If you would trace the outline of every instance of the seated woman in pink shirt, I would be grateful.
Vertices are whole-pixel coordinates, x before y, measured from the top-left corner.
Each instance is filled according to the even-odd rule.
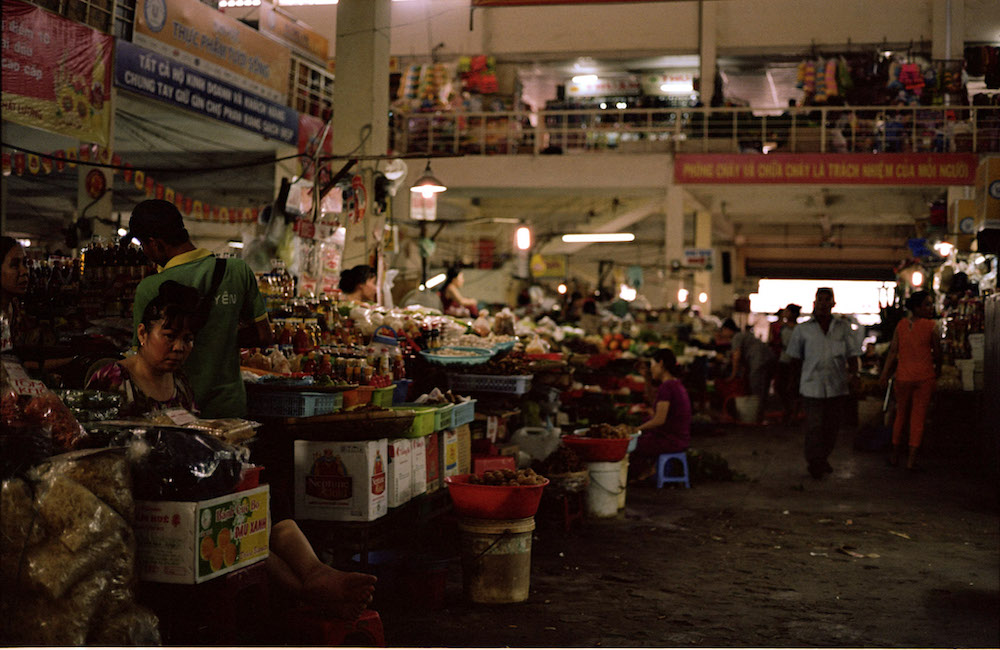
[[[911,314],[897,324],[880,379],[883,388],[887,385],[889,378],[895,370],[895,396],[897,404],[892,438],[893,448],[888,463],[893,466],[898,465],[904,447],[903,432],[908,420],[908,457],[906,467],[909,471],[915,469],[918,450],[921,445],[927,411],[940,372],[941,360],[940,335],[934,315],[934,302],[932,294],[926,291],[916,291],[905,302]]]
[[[655,461],[660,454],[686,451],[690,442],[690,428],[692,412],[690,399],[684,385],[675,375],[677,371],[677,362],[674,354],[668,347],[657,350],[650,362],[650,377],[653,383],[659,383],[653,403],[653,417],[638,427],[641,433],[630,462],[635,468],[633,475],[638,481],[649,477],[655,470]]]

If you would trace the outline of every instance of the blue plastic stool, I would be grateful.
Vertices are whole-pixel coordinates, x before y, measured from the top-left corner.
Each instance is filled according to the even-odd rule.
[[[686,452],[679,452],[677,453],[664,453],[659,455],[657,462],[656,485],[657,489],[662,488],[665,483],[683,483],[686,488],[690,488],[689,475]],[[667,474],[668,465],[670,460],[677,460],[680,464],[682,471],[681,476],[671,476]]]

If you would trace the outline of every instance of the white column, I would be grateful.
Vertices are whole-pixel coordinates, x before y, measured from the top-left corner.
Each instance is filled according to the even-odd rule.
[[[388,141],[390,0],[340,0],[337,6],[336,66],[333,124],[333,150],[338,155],[376,156],[386,154]],[[342,268],[368,262],[369,254],[376,248],[376,234],[380,237],[384,219],[372,216],[373,175],[378,161],[363,160],[357,165],[367,190],[366,216],[360,224],[348,224]],[[344,161],[333,161],[331,167],[335,172]]]
[[[666,278],[664,284],[664,303],[669,306],[678,304],[677,296],[678,290],[683,286],[684,272],[671,270],[682,263],[684,243],[684,194],[682,188],[670,183],[667,188],[664,210],[664,222],[665,260]],[[683,287],[690,291],[692,287]]]
[[[965,3],[961,0],[932,0],[931,10],[932,14],[932,59],[937,60],[962,59],[964,55]]]
[[[699,1],[699,51],[700,99],[706,107],[710,104],[714,88],[717,62],[717,3],[712,1]]]
[[[712,289],[712,271],[695,271],[693,286],[690,290],[691,294],[690,301],[691,305],[698,305],[702,314],[710,314],[713,302]],[[711,237],[712,233],[712,214],[705,210],[697,210],[695,218],[695,249],[712,249]],[[709,298],[705,303],[700,303],[699,296],[703,291]],[[717,252],[713,261],[716,266],[721,264],[721,260]]]

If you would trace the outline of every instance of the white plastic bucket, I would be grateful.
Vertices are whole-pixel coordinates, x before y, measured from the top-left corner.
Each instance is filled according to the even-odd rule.
[[[622,487],[621,491],[618,497],[617,506],[619,510],[625,509],[626,499],[626,494],[628,479],[629,456],[627,455],[620,462],[621,467],[620,470],[620,484]]]
[[[737,415],[740,422],[745,423],[755,423],[760,403],[760,396],[752,395],[746,395],[744,396],[739,396],[734,399]]]
[[[624,499],[626,484],[621,477],[623,460],[613,462],[588,462],[589,482],[587,492],[586,511],[589,516],[597,518],[607,518],[617,516],[619,499]]]

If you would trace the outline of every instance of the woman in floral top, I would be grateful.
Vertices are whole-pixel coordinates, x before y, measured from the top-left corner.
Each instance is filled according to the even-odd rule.
[[[137,354],[102,367],[92,375],[87,384],[87,388],[120,393],[125,396],[125,404],[119,414],[123,417],[140,416],[157,409],[178,407],[196,413],[192,389],[182,370],[183,364],[191,353],[195,334],[205,321],[195,308],[201,298],[197,290],[173,281],[168,281],[161,285],[158,296],[147,305],[137,331],[139,346]]]

